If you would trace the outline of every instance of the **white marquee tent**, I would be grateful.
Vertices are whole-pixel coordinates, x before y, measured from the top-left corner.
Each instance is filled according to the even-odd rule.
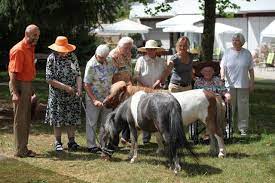
[[[274,20],[264,29],[263,30],[261,33],[261,40],[263,40],[263,38],[275,38],[275,20]]]
[[[136,33],[148,33],[151,28],[147,26],[133,21],[128,19],[127,19],[111,24],[105,24],[101,27],[94,30],[93,32],[96,33],[100,34],[115,33],[123,34]]]

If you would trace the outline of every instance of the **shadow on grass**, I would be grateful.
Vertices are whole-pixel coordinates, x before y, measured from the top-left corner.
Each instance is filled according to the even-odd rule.
[[[186,172],[188,175],[189,176],[198,176],[202,175],[207,176],[208,174],[208,176],[217,174],[221,174],[222,173],[222,169],[216,168],[212,166],[200,164],[192,164],[188,163],[184,163],[180,166],[182,166],[182,170]]]
[[[50,170],[46,169],[38,168],[27,163],[17,160],[18,159],[7,158],[3,159],[3,157],[0,161],[0,172],[1,182],[17,183],[18,182],[27,182],[31,183],[32,182],[64,182],[65,179],[67,181],[65,182],[85,183],[85,181],[83,181],[76,179],[77,178],[62,175]]]

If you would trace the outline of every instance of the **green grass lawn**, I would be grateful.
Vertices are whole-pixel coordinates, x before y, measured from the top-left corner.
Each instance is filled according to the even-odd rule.
[[[183,170],[176,176],[166,167],[165,158],[157,156],[155,152],[157,145],[154,143],[146,146],[140,145],[138,161],[134,164],[130,164],[127,159],[129,148],[123,148],[114,154],[111,161],[104,161],[97,155],[86,152],[85,121],[84,117],[82,126],[78,128],[76,138],[77,142],[82,146],[78,152],[69,152],[66,150],[61,154],[56,154],[53,148],[54,139],[52,129],[48,126],[44,124],[42,120],[33,122],[28,146],[39,154],[36,158],[24,158],[22,159],[13,157],[13,139],[11,118],[4,119],[0,118],[0,182],[27,182],[38,183],[61,182],[159,182],[167,183],[172,182],[262,182],[275,182],[275,150],[274,146],[275,138],[275,81],[259,80],[256,83],[256,91],[251,95],[250,104],[250,129],[251,135],[246,138],[240,138],[239,134],[234,134],[234,138],[226,142],[227,157],[223,159],[219,159],[208,155],[209,146],[200,144],[193,147],[198,154],[200,160],[198,164],[193,160],[191,156],[185,153],[185,158],[182,158],[182,166]],[[38,74],[38,79],[34,82],[34,86],[40,98],[44,103],[47,99],[48,87],[44,80],[44,74]],[[0,102],[5,103],[9,103],[9,98],[8,87],[5,85],[0,85]],[[7,81],[7,77],[5,73],[0,73],[0,82]],[[66,147],[67,140],[64,132],[63,137],[64,147]],[[154,137],[151,141],[155,142]]]

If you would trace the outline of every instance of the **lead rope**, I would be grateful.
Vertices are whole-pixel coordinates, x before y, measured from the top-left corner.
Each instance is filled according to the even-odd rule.
[[[96,140],[99,145],[99,147],[101,151],[102,152],[110,157],[111,157],[114,151],[112,150],[101,146],[101,144],[98,138],[94,129],[93,127],[92,129],[95,135]],[[91,121],[87,114],[87,110],[82,99],[82,97],[80,97],[81,104],[85,112],[86,116],[87,120],[88,118],[89,123],[91,123]]]

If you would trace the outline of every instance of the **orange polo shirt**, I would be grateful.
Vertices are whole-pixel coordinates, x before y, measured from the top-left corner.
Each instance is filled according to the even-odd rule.
[[[10,72],[16,73],[16,80],[25,81],[31,81],[35,78],[36,74],[35,64],[34,62],[35,56],[34,51],[35,47],[27,43],[25,39],[21,40],[21,41],[11,48],[10,53],[9,52],[10,59],[8,69],[9,73]]]

